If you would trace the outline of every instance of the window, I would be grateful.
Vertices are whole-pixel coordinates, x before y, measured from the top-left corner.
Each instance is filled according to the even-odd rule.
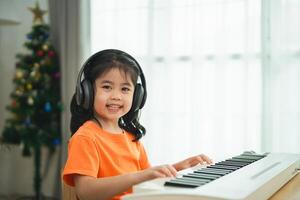
[[[93,52],[108,48],[122,49],[137,58],[143,69],[147,81],[148,97],[145,108],[143,108],[141,120],[148,130],[145,141],[151,161],[155,164],[175,161],[190,154],[205,153],[216,159],[230,155],[238,154],[245,150],[261,151],[262,123],[264,95],[264,70],[262,66],[262,48],[262,22],[265,18],[260,14],[265,12],[262,8],[262,2],[258,0],[163,0],[92,0],[91,7],[91,47]],[[168,151],[163,150],[167,145]]]

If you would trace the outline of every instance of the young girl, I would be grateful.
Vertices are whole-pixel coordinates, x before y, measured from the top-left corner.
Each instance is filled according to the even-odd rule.
[[[68,147],[68,156],[63,173],[63,179],[66,184],[74,186],[77,197],[82,200],[120,199],[124,195],[131,192],[131,187],[136,184],[149,180],[162,177],[175,177],[178,171],[200,164],[211,163],[210,159],[204,155],[195,156],[174,164],[151,167],[144,148],[142,144],[139,140],[145,133],[145,129],[139,122],[139,112],[146,100],[146,84],[144,76],[138,62],[131,56],[123,51],[112,49],[108,49],[97,53],[88,59],[80,71],[78,76],[76,90],[71,103],[71,112],[72,116],[70,126],[72,134]]]

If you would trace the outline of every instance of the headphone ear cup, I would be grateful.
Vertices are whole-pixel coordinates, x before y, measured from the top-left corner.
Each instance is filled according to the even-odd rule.
[[[83,91],[83,100],[81,105],[84,109],[88,110],[92,108],[93,104],[93,102],[94,94],[92,85],[89,80],[88,82],[88,80],[86,80],[86,79],[81,82],[81,86]]]
[[[144,90],[143,86],[139,83],[135,86],[135,88],[133,96],[133,100],[132,104],[131,111],[135,112],[136,110],[137,112],[138,108],[139,110],[144,97]]]

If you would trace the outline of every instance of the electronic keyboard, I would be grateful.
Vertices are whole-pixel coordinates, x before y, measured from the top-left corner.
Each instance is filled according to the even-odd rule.
[[[279,153],[259,154],[247,151],[241,154],[208,166],[204,166],[184,174],[179,175],[174,178],[159,178],[139,184],[133,187],[133,193],[123,197],[122,200],[209,200],[260,200],[267,199],[298,173],[300,169],[300,154]]]

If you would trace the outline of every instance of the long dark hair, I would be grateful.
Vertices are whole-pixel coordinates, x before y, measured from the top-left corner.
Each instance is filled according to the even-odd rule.
[[[132,60],[122,54],[118,54],[114,52],[109,52],[111,53],[106,53],[94,59],[89,65],[84,68],[84,78],[90,82],[94,86],[95,81],[98,77],[112,69],[116,68],[125,73],[125,75],[129,75],[134,85],[136,85],[140,73],[138,67],[136,63]],[[76,103],[75,93],[72,98],[70,106],[71,116],[70,128],[72,135],[79,129],[79,127],[87,121],[95,118],[93,112],[94,112],[93,107],[89,109],[85,109],[81,106]],[[138,141],[141,137],[145,135],[146,130],[139,122],[139,110],[133,112],[129,111],[129,112],[119,119],[119,126],[135,136],[134,141]]]

